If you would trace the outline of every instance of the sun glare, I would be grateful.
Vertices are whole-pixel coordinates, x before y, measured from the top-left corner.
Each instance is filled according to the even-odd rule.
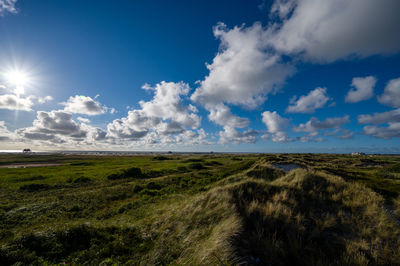
[[[23,94],[24,92],[24,87],[29,84],[30,80],[29,75],[25,72],[18,70],[13,70],[6,73],[5,74],[5,78],[8,83],[13,86],[15,86],[14,91],[15,89],[15,93],[19,94]]]

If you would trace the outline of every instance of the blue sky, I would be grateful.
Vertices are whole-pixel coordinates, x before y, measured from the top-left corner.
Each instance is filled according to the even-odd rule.
[[[400,153],[400,120],[400,2],[395,0],[344,0],[323,2],[310,0],[238,1],[97,1],[54,1],[0,0],[0,149],[20,149],[28,147],[38,150],[148,150],[274,152],[341,152]]]

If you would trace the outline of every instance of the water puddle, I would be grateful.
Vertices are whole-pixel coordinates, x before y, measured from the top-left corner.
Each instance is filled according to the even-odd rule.
[[[302,166],[294,163],[290,163],[286,164],[273,164],[274,167],[278,169],[282,170],[286,172],[288,172],[295,169],[300,168],[302,168]]]

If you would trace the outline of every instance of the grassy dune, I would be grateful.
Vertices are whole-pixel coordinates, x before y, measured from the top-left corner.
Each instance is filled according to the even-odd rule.
[[[227,155],[96,157],[91,156],[25,157],[0,157],[0,164],[19,163],[27,161],[61,162],[61,166],[10,169],[0,167],[0,264],[93,264],[112,265],[116,264],[145,265],[161,264],[206,265],[400,265],[400,158],[387,156],[368,157],[364,156],[292,154],[271,155]],[[287,173],[274,169],[273,164],[295,163],[302,167]]]

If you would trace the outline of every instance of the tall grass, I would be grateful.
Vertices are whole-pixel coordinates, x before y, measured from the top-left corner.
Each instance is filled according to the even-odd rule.
[[[342,169],[348,174],[349,168],[338,168],[328,164],[326,160],[334,160],[338,163],[349,158],[337,156],[288,155],[252,156],[200,156],[163,158],[155,157],[121,158],[124,163],[111,160],[108,170],[99,177],[94,174],[99,168],[94,160],[75,162],[70,171],[77,171],[81,173],[69,182],[63,179],[56,179],[44,171],[38,179],[23,168],[19,177],[6,176],[0,197],[0,264],[57,264],[150,265],[394,265],[400,265],[400,196],[394,197],[391,202],[363,180],[352,179],[327,173],[324,169]],[[271,167],[271,163],[286,162],[304,163],[309,169],[297,169],[286,174]],[[388,171],[397,171],[396,162],[388,160]],[[364,174],[365,178],[380,170],[373,168]],[[81,169],[82,163],[86,165],[92,174],[87,174]],[[113,172],[124,178],[107,179]],[[360,163],[354,162],[342,162],[347,167]],[[362,175],[363,169],[350,168]],[[194,163],[202,166],[191,167]]]

